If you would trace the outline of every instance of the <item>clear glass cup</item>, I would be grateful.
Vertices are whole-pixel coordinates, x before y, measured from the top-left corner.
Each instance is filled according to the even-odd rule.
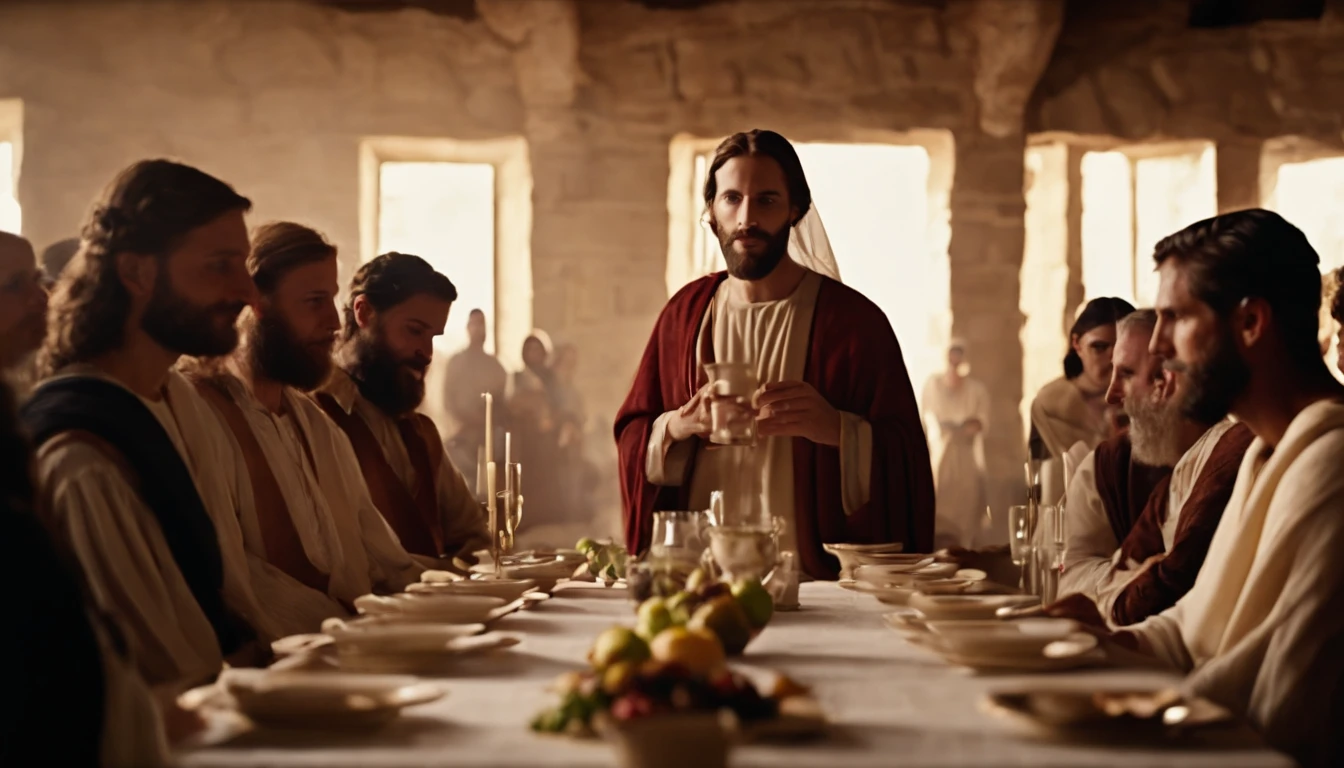
[[[1033,573],[1036,560],[1035,539],[1034,510],[1031,505],[1014,505],[1009,507],[1008,518],[1010,552],[1013,563],[1021,568],[1019,587],[1030,593],[1034,593],[1035,578]]]
[[[1030,556],[1034,542],[1030,509],[1029,505],[1014,505],[1009,507],[1008,514],[1009,540],[1011,557],[1014,565],[1021,566],[1025,565]]]
[[[724,362],[706,364],[705,368],[711,385],[710,413],[711,417],[710,442],[722,445],[747,446],[754,445],[756,441],[756,419],[750,404],[759,383],[753,365],[749,363]]]
[[[753,579],[763,582],[773,573],[779,561],[778,542],[773,524],[764,526],[752,525],[717,526],[710,529],[710,550],[725,579],[734,582],[744,579]]]
[[[496,506],[503,524],[500,534],[500,546],[505,553],[510,553],[514,550],[516,533],[521,524],[524,499],[521,488],[521,463],[514,462],[505,465],[505,490],[496,493]]]

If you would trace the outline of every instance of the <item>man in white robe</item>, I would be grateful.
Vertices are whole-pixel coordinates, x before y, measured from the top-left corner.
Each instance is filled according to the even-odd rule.
[[[198,389],[215,405],[234,436],[238,462],[251,468],[253,506],[241,516],[246,549],[347,606],[370,591],[400,591],[423,571],[402,548],[373,503],[348,439],[304,392],[320,385],[332,371],[331,352],[340,323],[335,304],[338,266],[336,249],[314,230],[283,221],[266,225],[254,232],[253,250],[247,265],[258,287],[258,299],[242,317],[242,343],[228,359],[217,362],[216,370],[199,378]],[[309,619],[311,632],[325,618],[345,612],[326,600]],[[278,496],[262,483],[274,483]],[[246,455],[254,449],[260,452],[251,459]]]
[[[52,302],[53,332],[42,351],[41,368],[52,376],[39,384],[20,415],[38,447],[36,467],[41,507],[81,562],[97,607],[113,615],[127,632],[132,655],[144,679],[152,685],[181,688],[212,678],[220,670],[227,644],[236,664],[264,658],[280,627],[251,590],[236,514],[240,475],[218,418],[187,381],[170,370],[180,355],[228,353],[238,341],[233,321],[254,291],[244,265],[249,247],[243,216],[250,203],[220,181],[188,166],[160,160],[137,162],[111,183],[85,228],[84,255],[64,278]],[[137,456],[150,445],[167,446],[171,463],[137,467]],[[161,503],[167,490],[192,503],[186,506]],[[80,398],[93,396],[119,405],[103,410]],[[134,418],[136,434],[116,431],[123,421]],[[71,413],[92,410],[73,423]]]
[[[1161,277],[1157,307],[1160,317],[1151,347],[1183,381],[1182,411],[1194,419],[1217,420],[1230,413],[1256,433],[1204,563],[1190,592],[1171,608],[1126,631],[1104,635],[1110,646],[1145,652],[1189,674],[1182,687],[1185,694],[1205,697],[1247,717],[1274,746],[1287,751],[1304,765],[1337,765],[1344,751],[1344,589],[1344,427],[1344,388],[1327,372],[1317,341],[1320,277],[1317,254],[1300,231],[1274,213],[1255,208],[1200,221],[1158,243],[1155,254]],[[1053,613],[1102,624],[1090,601],[1068,598],[1052,607]]]

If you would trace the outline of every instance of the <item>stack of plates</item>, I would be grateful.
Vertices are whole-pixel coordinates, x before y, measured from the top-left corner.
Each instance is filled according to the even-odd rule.
[[[478,579],[449,581],[424,581],[407,585],[406,592],[414,594],[434,594],[467,595],[494,597],[509,601],[513,601],[534,590],[538,584],[533,579],[514,579],[504,578],[498,579],[482,578]]]
[[[522,607],[525,602],[522,598],[509,602],[502,598],[482,595],[432,593],[404,593],[388,596],[365,595],[355,599],[355,606],[362,614],[391,622],[406,623],[458,624],[488,624]]]
[[[455,625],[439,624],[385,623],[363,619],[346,622],[339,619],[330,619],[323,623],[323,632],[332,638],[340,669],[352,672],[399,672],[424,674],[445,673],[462,657],[511,647],[520,642],[520,637],[514,634],[494,632],[479,635],[486,627],[482,624]]]
[[[909,609],[883,615],[884,622],[912,644],[936,654],[949,663],[979,670],[1029,672],[1071,669],[1101,661],[1097,639],[1072,620],[1048,618],[1001,620],[994,617],[1000,608],[1029,605],[1040,600],[1036,597],[1016,595],[943,595],[916,593],[909,598]]]
[[[472,567],[472,571],[479,578],[491,578],[498,576],[504,579],[533,581],[536,589],[548,593],[552,592],[559,581],[569,578],[579,565],[567,559],[553,558],[540,560],[505,561],[498,574],[493,564],[482,563]]]
[[[853,570],[862,565],[873,564],[882,564],[886,565],[915,563],[929,558],[929,555],[902,554],[903,543],[867,544],[834,543],[822,545],[824,550],[838,558],[840,565],[840,578],[845,579],[853,578]]]

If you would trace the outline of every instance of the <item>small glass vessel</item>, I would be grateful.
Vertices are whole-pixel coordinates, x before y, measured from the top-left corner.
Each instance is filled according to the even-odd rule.
[[[655,511],[649,550],[629,567],[628,580],[633,600],[641,601],[652,595],[669,596],[681,590],[692,572],[701,565],[701,559],[707,547],[704,535],[708,520],[706,512],[697,510]]]

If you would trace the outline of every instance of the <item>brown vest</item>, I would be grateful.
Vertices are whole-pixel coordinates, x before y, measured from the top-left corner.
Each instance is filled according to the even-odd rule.
[[[346,411],[329,393],[319,392],[314,395],[318,404],[349,438],[362,470],[373,501],[409,553],[433,557],[443,557],[444,536],[437,503],[436,478],[443,459],[443,449],[433,422],[426,416],[416,413],[394,420],[416,476],[415,489],[409,489],[396,473],[368,425],[360,415]]]
[[[266,560],[301,583],[325,594],[329,584],[329,576],[318,570],[307,557],[279,485],[241,408],[220,384],[205,378],[193,378],[192,382],[204,399],[210,402],[229,427],[239,444],[250,478]],[[301,427],[296,424],[296,431],[312,469],[316,475],[316,464]]]

